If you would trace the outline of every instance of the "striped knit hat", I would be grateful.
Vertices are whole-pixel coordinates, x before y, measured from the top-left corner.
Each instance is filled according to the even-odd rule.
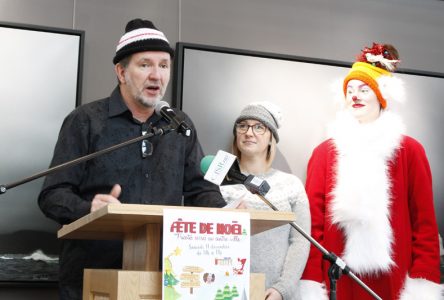
[[[125,57],[138,52],[149,51],[161,51],[168,52],[173,59],[174,52],[164,34],[155,27],[150,20],[135,19],[128,22],[125,29],[125,33],[121,38],[116,48],[116,54],[112,62],[116,64]]]

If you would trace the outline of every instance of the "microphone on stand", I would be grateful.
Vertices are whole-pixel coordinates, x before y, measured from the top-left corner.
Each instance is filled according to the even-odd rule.
[[[169,123],[175,126],[178,132],[183,135],[189,137],[191,134],[192,129],[191,128],[185,121],[180,119],[166,101],[160,101],[156,104],[155,109],[155,111],[157,115],[161,116],[163,118]]]

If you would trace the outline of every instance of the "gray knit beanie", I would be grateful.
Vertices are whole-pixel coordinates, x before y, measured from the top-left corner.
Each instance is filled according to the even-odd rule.
[[[277,143],[279,142],[279,137],[277,129],[280,128],[282,117],[281,109],[275,104],[270,102],[263,101],[261,102],[256,102],[248,104],[241,112],[238,118],[236,119],[235,124],[248,119],[253,119],[262,122],[266,127],[270,129]],[[233,131],[235,134],[235,127]]]

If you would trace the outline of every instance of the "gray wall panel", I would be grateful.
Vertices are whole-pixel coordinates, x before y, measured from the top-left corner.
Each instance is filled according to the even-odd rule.
[[[374,0],[370,1],[360,0],[356,1],[346,0],[277,0],[273,1],[261,0],[227,0],[223,1],[211,0],[187,0],[182,2],[181,41],[227,47],[345,61],[352,61],[361,47],[373,41],[388,42],[395,44],[401,51],[404,68],[441,72],[444,70],[443,50],[444,46],[444,36],[441,31],[444,26],[444,2],[433,0]]]
[[[40,0],[36,1],[32,0],[0,0],[0,21],[7,22],[12,22],[46,26],[66,28],[72,29],[72,24],[74,5],[74,0]]]
[[[104,97],[108,96],[117,83],[112,60],[114,56],[117,43],[124,32],[125,26],[128,21],[134,18],[150,19],[166,36],[174,47],[178,39],[178,4],[177,0],[133,0],[129,1],[107,0],[77,0],[75,19],[75,25],[76,29],[85,30],[85,51],[83,97],[83,104]],[[171,85],[166,95],[167,99],[171,98]]]

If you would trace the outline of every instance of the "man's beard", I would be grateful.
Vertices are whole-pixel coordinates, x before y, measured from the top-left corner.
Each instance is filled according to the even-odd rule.
[[[128,86],[129,84],[130,91],[133,97],[136,101],[142,105],[147,108],[154,108],[162,99],[164,95],[164,93],[161,88],[160,90],[160,94],[154,98],[150,98],[143,95],[143,91],[145,90],[145,87],[142,88],[142,90],[138,90],[138,89],[134,84],[130,78],[129,77],[129,76],[124,78],[126,79]]]
[[[150,108],[154,108],[159,102],[163,97],[163,95],[160,95],[156,97],[156,98],[152,100],[148,99],[141,94],[143,93],[138,93],[135,97],[136,101],[137,101],[145,107]]]

